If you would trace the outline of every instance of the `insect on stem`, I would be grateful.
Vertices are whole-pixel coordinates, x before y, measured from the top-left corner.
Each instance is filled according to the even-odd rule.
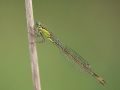
[[[52,43],[60,49],[64,54],[70,58],[70,60],[71,60],[80,66],[80,68],[87,72],[92,76],[99,82],[103,85],[105,85],[105,83],[106,83],[104,79],[95,73],[92,69],[89,63],[75,51],[74,50],[69,48],[60,41],[53,33],[49,32],[46,28],[41,25],[41,23],[36,23],[35,28],[35,33],[36,31],[35,35],[36,34],[38,38],[40,38],[44,39],[44,36],[46,38]]]

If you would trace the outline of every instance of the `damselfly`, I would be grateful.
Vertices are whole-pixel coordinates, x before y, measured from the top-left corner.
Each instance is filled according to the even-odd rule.
[[[90,64],[82,57],[76,52],[73,50],[69,48],[60,41],[53,33],[48,31],[46,28],[41,25],[41,23],[37,22],[34,27],[35,33],[35,34],[38,38],[42,39],[42,42],[45,41],[44,36],[46,38],[56,46],[66,55],[77,64],[81,67],[79,68],[81,68],[87,72],[92,76],[99,82],[103,85],[105,85],[105,83],[106,83],[104,79],[94,72],[91,68]]]

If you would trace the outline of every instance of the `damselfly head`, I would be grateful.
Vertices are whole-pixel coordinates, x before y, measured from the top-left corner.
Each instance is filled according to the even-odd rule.
[[[35,22],[35,26],[34,24],[35,30],[40,31],[41,31],[41,30],[43,27],[41,23],[42,22],[37,22],[39,21]]]
[[[35,24],[36,27],[38,27],[42,26],[41,23],[42,22],[36,21]]]

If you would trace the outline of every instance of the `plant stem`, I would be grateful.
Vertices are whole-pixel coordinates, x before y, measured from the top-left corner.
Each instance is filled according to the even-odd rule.
[[[31,63],[32,73],[32,77],[34,86],[34,90],[41,90],[40,76],[39,73],[38,59],[36,47],[34,33],[33,29],[34,25],[33,11],[32,6],[32,0],[25,0],[26,15],[27,23],[28,36],[29,44],[29,50]]]

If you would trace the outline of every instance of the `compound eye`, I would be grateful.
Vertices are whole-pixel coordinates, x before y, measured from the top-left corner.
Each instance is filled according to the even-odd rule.
[[[41,22],[36,22],[35,25],[37,26],[41,26]]]

